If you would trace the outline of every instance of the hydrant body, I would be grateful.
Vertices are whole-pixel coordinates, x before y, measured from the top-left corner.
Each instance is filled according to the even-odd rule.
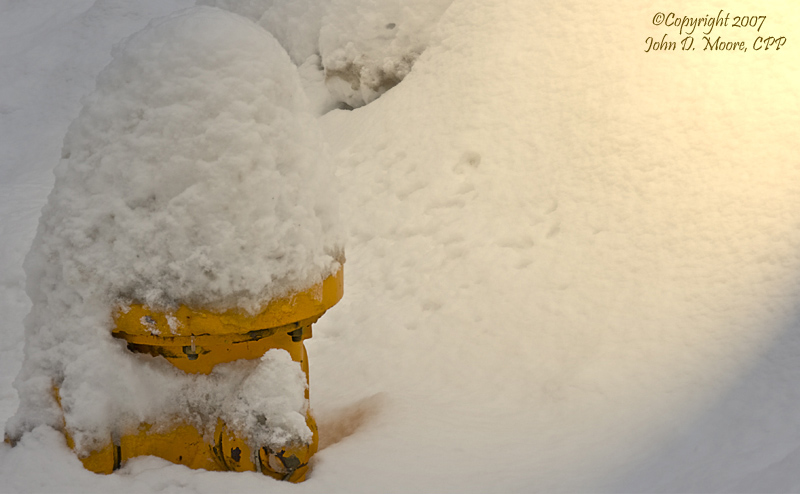
[[[270,349],[283,349],[300,365],[308,381],[308,361],[304,341],[311,337],[311,325],[343,296],[343,272],[341,267],[338,272],[306,290],[286,297],[272,300],[261,312],[253,316],[234,310],[216,312],[183,306],[167,315],[137,303],[116,314],[113,336],[125,340],[130,351],[163,357],[183,372],[209,374],[215,365],[241,359],[258,359]],[[157,424],[143,423],[134,430],[126,431],[80,460],[86,468],[97,473],[110,473],[120,467],[126,460],[137,456],[152,455],[193,468],[223,471],[257,471],[278,479],[299,482],[305,479],[309,459],[316,452],[319,438],[315,421],[309,409],[305,420],[313,435],[311,442],[304,444],[293,444],[276,451],[265,445],[251,445],[247,437],[240,437],[217,417],[213,438],[187,422],[171,420],[167,430]],[[74,444],[67,433],[68,445]]]

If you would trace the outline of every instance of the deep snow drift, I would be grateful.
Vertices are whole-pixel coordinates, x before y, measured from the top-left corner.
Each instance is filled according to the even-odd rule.
[[[319,322],[309,346],[312,403],[319,422],[322,448],[307,483],[291,487],[256,476],[195,472],[154,459],[132,460],[119,476],[99,477],[82,471],[58,434],[43,427],[24,437],[20,447],[0,449],[0,470],[10,490],[143,491],[215,492],[223,489],[319,492],[798,491],[800,460],[800,364],[797,308],[800,302],[800,165],[797,155],[800,104],[795,90],[800,64],[792,43],[800,38],[795,4],[736,1],[731,15],[766,15],[766,32],[721,29],[718,35],[751,40],[760,35],[786,36],[789,42],[781,51],[644,53],[646,37],[676,32],[652,24],[654,9],[633,0],[599,7],[587,2],[550,2],[455,0],[438,22],[428,46],[404,81],[362,109],[330,112],[320,118],[337,168],[343,217],[348,227],[346,297]],[[15,319],[2,327],[10,342],[3,357],[20,352],[19,273],[4,279]],[[5,205],[11,213],[2,220],[29,240],[36,219]],[[719,6],[682,1],[668,7],[686,15],[716,15]],[[18,273],[19,256],[7,255],[3,265]],[[27,182],[17,178],[13,190],[22,198]],[[26,135],[50,143],[30,125]],[[6,391],[3,410],[16,398]]]

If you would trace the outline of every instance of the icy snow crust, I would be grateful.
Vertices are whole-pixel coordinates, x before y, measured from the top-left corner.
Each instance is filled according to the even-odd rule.
[[[66,135],[62,163],[55,169],[56,180],[25,266],[33,308],[26,321],[27,337],[25,366],[16,383],[23,403],[7,427],[12,438],[40,424],[62,427],[51,387],[58,387],[67,427],[81,452],[87,452],[126,427],[199,408],[215,421],[215,412],[230,395],[237,374],[221,370],[208,377],[183,376],[165,364],[134,356],[110,336],[112,311],[134,301],[168,312],[181,304],[215,310],[237,308],[255,313],[271,299],[308,288],[337,270],[341,259],[332,169],[321,148],[321,135],[311,115],[294,66],[280,45],[261,28],[238,16],[217,9],[197,8],[157,21],[115,48],[113,62],[98,76],[97,87]],[[275,428],[282,433],[268,439],[281,444],[311,436],[305,424],[305,384],[298,364],[269,357],[243,385],[252,395],[238,397],[224,412],[250,439],[256,439],[254,413],[280,416],[278,409],[292,411],[293,419]],[[288,404],[271,406],[274,390],[260,377],[277,379],[277,389],[296,389]]]
[[[665,32],[651,24],[656,7],[636,0],[613,2],[456,0],[439,22],[430,45],[401,83],[362,109],[327,113],[322,119],[340,179],[343,218],[349,223],[347,295],[316,324],[309,348],[312,399],[322,444],[308,482],[292,487],[255,475],[196,472],[148,457],[129,462],[120,475],[100,477],[84,471],[56,432],[43,426],[24,436],[17,448],[0,447],[0,475],[11,492],[142,492],[453,492],[800,492],[800,333],[800,165],[796,154],[800,121],[797,2],[732,1],[727,10],[767,16],[765,28],[790,40],[781,51],[736,53],[644,53],[646,38]],[[45,193],[20,178],[6,187],[3,241],[18,251],[33,237],[36,216],[16,211],[9,196],[32,208],[43,203]],[[22,318],[19,261],[7,254],[2,261],[10,317],[4,326],[1,366],[21,352]],[[42,128],[29,124],[25,136],[47,148],[65,134],[59,123],[43,119]],[[688,15],[716,14],[722,5],[677,0],[662,8]],[[91,31],[74,28],[56,38],[69,41],[91,35],[108,46],[115,39],[88,21]],[[45,111],[33,98],[8,120]],[[6,411],[16,406],[16,394],[7,383],[0,402]],[[51,88],[67,100],[81,79]],[[720,30],[719,35],[752,40],[749,33]],[[11,73],[25,74],[15,59],[6,59]],[[43,164],[36,183],[48,185]],[[55,64],[47,74],[66,73]]]

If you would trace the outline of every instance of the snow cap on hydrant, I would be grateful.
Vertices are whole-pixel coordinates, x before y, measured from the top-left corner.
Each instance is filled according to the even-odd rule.
[[[111,62],[98,76],[97,85],[67,133],[54,188],[44,208],[34,243],[25,263],[27,291],[34,304],[27,318],[25,360],[15,383],[21,402],[17,413],[7,422],[6,435],[12,442],[41,424],[64,430],[77,453],[84,458],[107,447],[111,437],[117,450],[128,431],[167,431],[189,426],[201,439],[217,435],[222,422],[228,434],[251,437],[248,431],[230,429],[265,422],[274,425],[272,451],[310,437],[307,392],[302,382],[298,399],[276,400],[276,409],[248,410],[249,403],[262,407],[271,401],[240,393],[272,386],[295,389],[304,370],[302,339],[310,334],[287,336],[298,347],[269,350],[270,358],[254,359],[275,346],[262,341],[268,336],[307,327],[341,296],[342,247],[332,168],[323,152],[321,135],[311,115],[294,66],[271,35],[246,19],[213,8],[193,8],[154,22],[116,47]],[[187,316],[210,319],[224,313],[234,321],[261,324],[272,306],[294,311],[292,302],[304,293],[318,304],[301,320],[281,319],[280,329],[247,327],[248,351],[232,353],[240,362],[215,361],[206,369],[183,371],[154,355],[166,356],[163,343],[176,343],[188,360],[199,353]],[[145,336],[164,339],[137,343],[112,337],[123,332],[115,323],[135,311],[150,311],[136,319]],[[250,377],[268,375],[284,383],[245,384]]]

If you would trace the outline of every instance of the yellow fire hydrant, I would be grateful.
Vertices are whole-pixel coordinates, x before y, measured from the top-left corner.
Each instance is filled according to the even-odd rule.
[[[116,314],[113,336],[125,340],[130,351],[163,357],[183,372],[209,374],[215,365],[241,359],[258,359],[271,349],[284,349],[295,362],[299,362],[308,382],[308,363],[304,340],[311,337],[311,325],[340,300],[343,294],[343,272],[341,268],[334,274],[303,292],[270,301],[264,310],[252,317],[234,309],[220,313],[183,306],[169,314],[154,311],[143,305],[131,305],[129,309]],[[110,439],[107,445],[80,459],[86,469],[98,473],[111,473],[129,459],[137,456],[152,455],[192,468],[220,471],[256,471],[280,480],[299,482],[305,480],[310,457],[316,452],[319,438],[315,421],[309,409],[305,420],[313,435],[311,442],[291,445],[276,451],[265,445],[254,452],[246,438],[236,436],[219,417],[212,439],[186,422],[166,430],[144,422],[135,430]],[[67,433],[67,444],[74,449],[74,443]]]

